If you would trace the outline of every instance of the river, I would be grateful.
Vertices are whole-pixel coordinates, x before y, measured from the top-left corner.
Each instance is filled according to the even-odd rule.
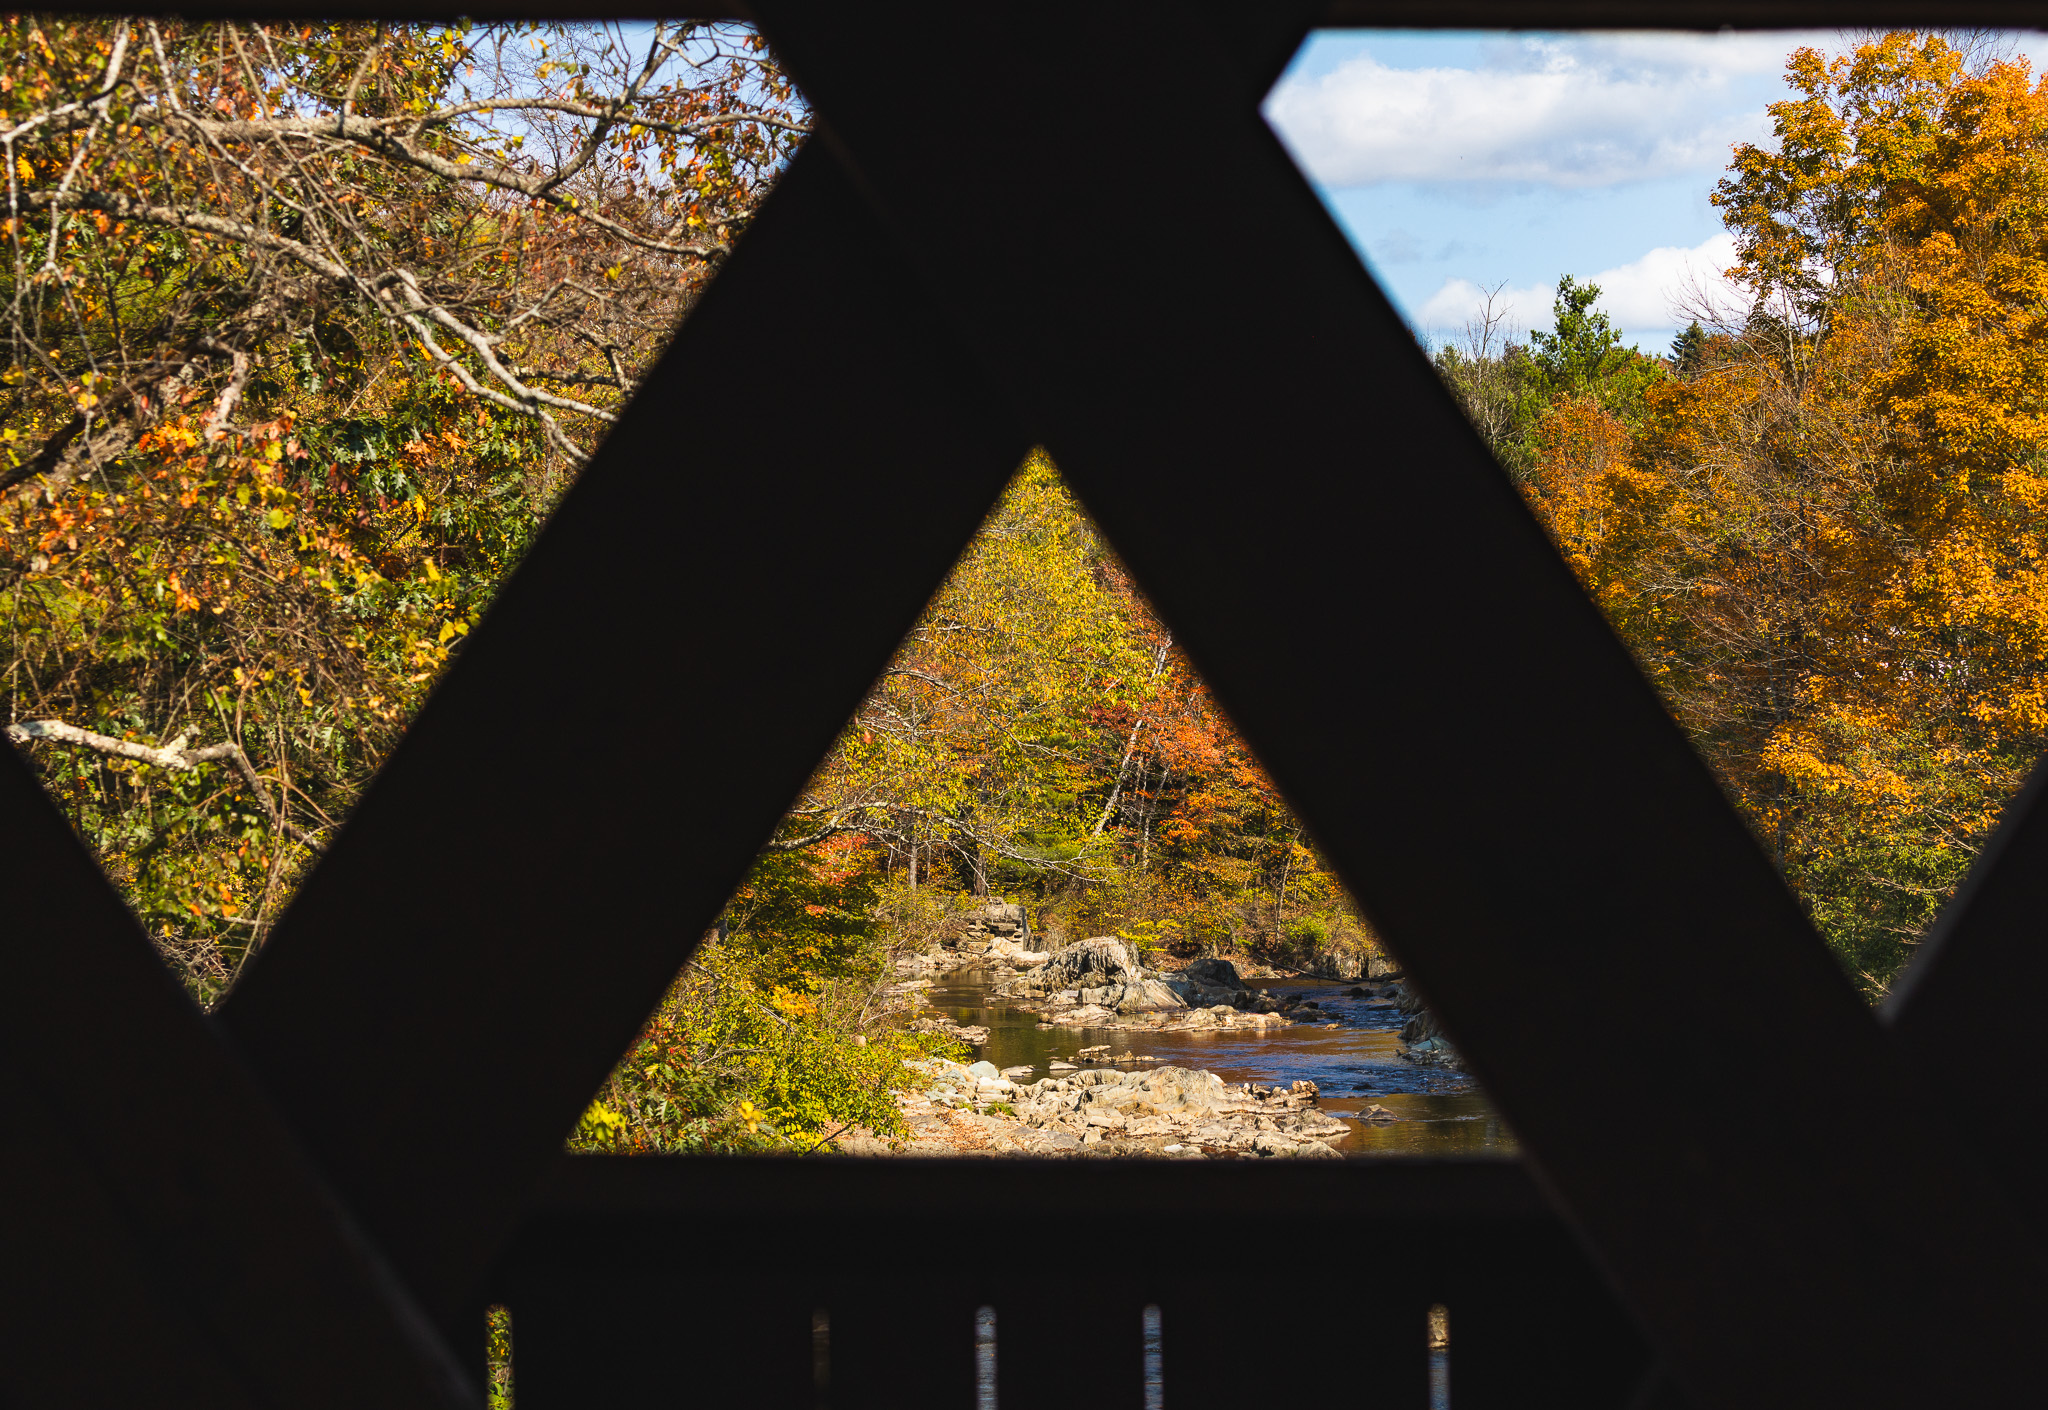
[[[974,1055],[1003,1068],[1030,1064],[1033,1080],[1046,1076],[1053,1059],[1072,1061],[1078,1048],[1108,1043],[1113,1053],[1132,1052],[1158,1062],[1111,1064],[1090,1058],[1082,1066],[1144,1067],[1170,1065],[1213,1071],[1228,1083],[1314,1081],[1320,1092],[1318,1108],[1353,1128],[1335,1147],[1346,1155],[1462,1155],[1515,1153],[1514,1139],[1468,1074],[1403,1061],[1398,1033],[1406,1018],[1395,1008],[1346,995],[1350,986],[1333,981],[1261,980],[1246,983],[1280,997],[1299,992],[1320,1003],[1333,1027],[1301,1024],[1257,1029],[1161,1032],[1058,1028],[1040,1030],[1037,1016],[991,996],[994,973],[972,968],[938,976],[927,994],[930,1004],[964,1025],[986,1026],[990,1034]],[[1384,1124],[1360,1121],[1357,1113],[1375,1103],[1399,1118]]]

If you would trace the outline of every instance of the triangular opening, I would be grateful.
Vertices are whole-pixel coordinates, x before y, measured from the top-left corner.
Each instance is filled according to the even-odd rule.
[[[728,253],[809,126],[804,105],[755,34],[742,26],[680,23],[231,24],[12,16],[0,21],[15,137],[7,149],[10,340],[0,481],[0,605],[5,727],[172,965],[204,1004],[217,1000],[265,936],[498,589]],[[91,122],[34,123],[81,103]]]
[[[2039,35],[1992,31],[1717,35],[1361,33],[1315,35],[1268,99],[1266,112],[1468,413],[1853,977],[1874,997],[1886,991],[2048,744],[2039,701],[2047,444],[2033,411],[2043,226],[2009,199],[2039,161],[2037,133],[2048,110]]]
[[[1042,451],[1033,453],[1016,475],[646,1029],[586,1114],[571,1149],[636,1153],[830,1147],[852,1153],[1119,1153],[1176,1157],[1507,1151],[1510,1139],[1266,774]]]

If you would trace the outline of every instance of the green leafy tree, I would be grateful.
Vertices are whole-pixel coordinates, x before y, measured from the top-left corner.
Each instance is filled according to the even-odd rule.
[[[1602,290],[1595,283],[1580,284],[1569,274],[1561,276],[1553,301],[1552,330],[1532,332],[1530,359],[1538,379],[1538,393],[1546,403],[1573,397],[1589,397],[1624,415],[1639,408],[1642,392],[1660,373],[1655,361],[1629,348],[1605,311],[1596,306]]]

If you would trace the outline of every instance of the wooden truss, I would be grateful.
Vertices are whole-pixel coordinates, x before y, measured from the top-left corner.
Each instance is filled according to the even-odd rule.
[[[1256,105],[1311,23],[1622,25],[2040,23],[2040,6],[1600,0],[1034,4],[762,0],[756,9],[823,124],[220,1012],[197,1012],[16,756],[0,758],[7,983],[0,990],[0,1399],[15,1406],[474,1406],[480,1306],[504,1296],[519,1319],[521,1409],[722,1399],[813,1406],[802,1313],[832,1302],[836,1405],[966,1404],[960,1306],[1005,1296],[1005,1405],[1139,1403],[1129,1356],[1051,1366],[1057,1326],[1144,1298],[1167,1306],[1174,1404],[1240,1403],[1262,1392],[1234,1367],[1282,1329],[1394,1403],[1420,1407],[1419,1333],[1384,1331],[1397,1303],[1453,1301],[1459,1405],[1916,1406],[2042,1401],[2045,1072],[2026,1014],[2048,970],[2048,808],[2036,777],[1885,1012],[1865,1007],[1259,116]],[[1360,1163],[1316,1168],[564,1161],[576,1118],[1030,445],[1046,445],[1422,988],[1523,1143],[1524,1165]],[[1081,1274],[1052,1247],[1001,1248],[973,1219],[1091,1209],[1160,1267]],[[1284,1274],[1219,1234],[1244,1210],[1315,1236],[1337,1267]],[[638,755],[582,717],[592,702],[712,749]],[[952,1258],[905,1252],[890,1220],[917,1211],[964,1220]]]

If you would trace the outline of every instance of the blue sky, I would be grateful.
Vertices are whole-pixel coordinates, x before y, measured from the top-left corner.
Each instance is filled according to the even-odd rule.
[[[1426,341],[1457,336],[1487,290],[1496,288],[1518,333],[1547,326],[1554,282],[1565,272],[1603,285],[1603,305],[1639,347],[1663,351],[1693,303],[1735,298],[1717,276],[1732,260],[1732,247],[1708,198],[1736,142],[1769,139],[1768,104],[1785,96],[1783,61],[1802,42],[1837,51],[1846,44],[1838,34],[1769,32],[1703,34],[1326,31],[1312,36],[1266,102],[1265,113],[1401,311]],[[2048,57],[2041,34],[2011,35],[2016,51]]]

